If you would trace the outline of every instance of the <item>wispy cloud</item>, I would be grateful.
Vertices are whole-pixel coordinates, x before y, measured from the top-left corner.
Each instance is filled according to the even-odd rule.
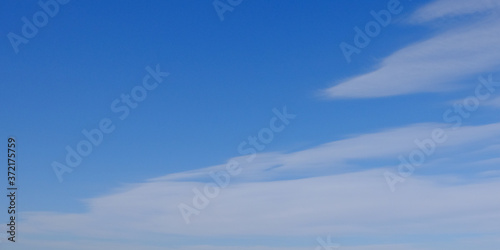
[[[222,237],[274,237],[279,240],[291,237],[315,237],[319,235],[330,234],[339,237],[364,237],[387,234],[400,235],[418,235],[460,233],[499,233],[497,224],[500,219],[500,201],[492,198],[500,187],[498,177],[486,177],[479,182],[465,180],[449,183],[458,178],[451,173],[445,173],[435,176],[416,176],[408,180],[398,193],[390,193],[381,174],[387,169],[383,167],[362,171],[351,169],[341,173],[325,175],[331,169],[342,162],[352,159],[391,157],[412,148],[412,139],[420,136],[424,137],[434,128],[443,124],[419,124],[350,138],[325,144],[311,149],[290,153],[270,153],[261,155],[245,167],[240,179],[233,182],[189,225],[184,223],[177,206],[179,202],[188,202],[192,197],[191,189],[206,182],[203,178],[211,170],[221,169],[223,165],[182,173],[169,175],[125,187],[112,194],[87,200],[88,212],[75,214],[33,212],[24,214],[22,226],[25,234],[54,235],[98,241],[104,239],[143,241],[158,239],[155,235],[164,235],[165,242],[176,236],[202,237],[215,240]],[[445,154],[436,157],[446,158],[472,146],[478,150],[494,145],[500,137],[500,123],[460,128],[460,133],[450,134],[450,138],[443,146]],[[328,167],[315,176],[301,175],[319,165]],[[281,248],[264,248],[245,246],[239,246],[231,249],[258,250],[262,249],[277,250]],[[178,249],[213,249],[209,247],[183,246]],[[288,173],[295,173],[294,178],[275,179]],[[343,245],[342,249],[378,249],[367,247],[350,248]],[[419,249],[413,245],[394,249]],[[484,160],[496,157],[483,156]],[[263,178],[259,176],[272,176],[272,178]]]
[[[415,23],[422,23],[426,22],[433,21],[440,18],[451,18],[464,15],[475,14],[479,14],[487,12],[497,11],[500,7],[500,0],[477,0],[473,1],[467,0],[439,0],[431,3],[421,8],[414,12],[409,19],[410,22]]]
[[[438,18],[451,19],[461,15],[473,13],[482,13],[481,18],[466,21],[458,27],[452,26],[431,38],[408,46],[383,59],[376,69],[370,72],[356,76],[341,82],[334,86],[325,90],[325,94],[332,98],[366,98],[392,96],[415,93],[446,91],[458,87],[455,83],[481,73],[500,70],[500,51],[496,48],[500,42],[500,36],[498,32],[500,26],[498,10],[499,1],[457,1],[441,0],[423,7],[409,17],[409,21],[415,23],[422,23],[434,20]]]
[[[496,97],[498,98],[495,98],[485,103],[488,106],[496,108],[500,108],[500,97]]]

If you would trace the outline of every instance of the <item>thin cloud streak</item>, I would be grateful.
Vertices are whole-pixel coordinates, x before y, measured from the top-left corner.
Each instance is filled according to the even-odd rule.
[[[353,77],[325,90],[325,94],[331,98],[369,98],[393,96],[417,93],[447,91],[458,88],[456,83],[487,72],[497,72],[500,68],[500,52],[497,48],[500,41],[500,35],[498,31],[500,27],[500,18],[498,14],[485,16],[477,22],[460,27],[452,28],[424,41],[415,43],[404,48],[383,59],[374,71]],[[421,20],[429,20],[442,16],[446,17],[452,15],[446,12],[435,13],[439,7],[424,7],[416,12],[415,16],[410,19]],[[462,9],[466,9],[468,4],[461,0],[462,6],[456,6],[457,10],[451,13],[458,14],[463,13]],[[481,8],[491,8],[487,4]],[[439,6],[441,1],[434,3]]]
[[[433,21],[440,18],[450,18],[458,16],[473,14],[479,14],[490,11],[497,11],[500,7],[500,0],[476,0],[472,1],[468,0],[439,0],[431,3],[419,9],[412,14],[408,21],[415,24],[419,23],[423,23]]]

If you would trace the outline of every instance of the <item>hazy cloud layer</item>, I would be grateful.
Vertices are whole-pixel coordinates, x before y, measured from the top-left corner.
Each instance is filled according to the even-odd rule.
[[[412,141],[417,138],[427,138],[433,129],[446,126],[442,124],[419,124],[340,140],[302,151],[289,153],[268,153],[257,157],[254,162],[243,164],[244,171],[230,181],[199,215],[193,215],[191,223],[186,224],[179,211],[178,204],[183,203],[191,205],[194,194],[192,190],[195,186],[202,191],[211,171],[223,170],[225,165],[215,166],[194,171],[169,175],[124,187],[112,194],[85,200],[89,212],[73,214],[34,212],[23,214],[23,232],[27,234],[68,237],[92,241],[96,249],[105,249],[105,244],[98,239],[131,240],[135,242],[158,242],[158,235],[164,235],[166,241],[172,238],[185,236],[215,240],[226,237],[274,237],[286,247],[286,239],[290,237],[310,237],[313,241],[317,236],[332,235],[340,239],[346,237],[403,236],[412,235],[416,237],[427,235],[466,234],[499,234],[500,202],[493,198],[500,187],[500,176],[477,169],[475,178],[464,178],[445,171],[437,175],[423,176],[417,173],[398,186],[398,192],[391,193],[382,174],[387,170],[396,171],[397,155],[405,155],[416,148]],[[476,161],[487,161],[480,163],[470,163],[467,167],[472,170],[481,164],[497,165],[498,154],[484,154],[492,147],[499,147],[500,123],[486,125],[465,127],[455,130],[448,129],[448,140],[438,147],[438,151],[428,164],[437,168],[454,156],[466,152],[482,152]],[[393,165],[360,171],[348,170],[342,173],[324,175],[339,164],[355,158],[360,159],[386,158]],[[284,248],[238,246],[231,249],[246,250],[280,250]],[[319,166],[327,166],[318,170],[315,176],[300,177],[304,173]],[[390,249],[419,249],[414,243],[395,247]],[[188,250],[213,248],[193,245],[177,248]],[[375,244],[344,249],[376,249]],[[232,160],[246,162],[246,155]],[[276,180],[276,176],[291,176],[287,179]]]

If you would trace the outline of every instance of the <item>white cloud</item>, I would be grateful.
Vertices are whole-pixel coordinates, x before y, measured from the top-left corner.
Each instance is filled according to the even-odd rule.
[[[382,60],[375,70],[370,72],[353,77],[325,90],[325,94],[332,98],[365,98],[401,95],[414,93],[446,91],[457,86],[455,82],[465,79],[475,78],[479,74],[487,72],[497,72],[500,68],[500,52],[497,48],[500,41],[500,23],[498,14],[492,14],[474,22],[449,29],[427,40],[410,45],[396,52]],[[491,8],[498,5],[498,1],[474,1],[475,9],[467,9],[473,1],[452,1],[451,6],[448,0],[440,0],[415,12],[411,20],[428,21],[438,17],[450,17],[455,15],[464,14],[468,11],[477,11]]]
[[[498,223],[500,219],[500,201],[492,198],[500,188],[500,179],[490,177],[472,182],[464,181],[450,185],[447,179],[456,178],[452,175],[423,177],[416,174],[401,185],[396,193],[390,192],[383,176],[385,168],[323,176],[277,180],[273,179],[289,172],[309,170],[309,166],[334,164],[352,158],[364,158],[391,157],[412,150],[413,139],[427,137],[432,129],[443,125],[437,124],[419,124],[355,137],[330,143],[307,150],[293,153],[268,153],[246,165],[243,172],[214,198],[206,208],[187,225],[181,216],[177,206],[181,201],[189,205],[193,196],[192,187],[203,187],[204,181],[197,180],[210,170],[223,169],[223,165],[153,179],[143,183],[131,185],[111,194],[87,200],[88,212],[75,214],[37,212],[23,213],[20,227],[25,235],[38,235],[61,238],[70,237],[94,242],[96,247],[87,249],[109,249],[101,240],[131,241],[135,244],[153,241],[160,245],[169,245],[172,238],[183,237],[211,239],[239,237],[274,237],[279,243],[288,237],[311,238],[313,243],[316,236],[333,235],[337,238],[348,237],[370,237],[388,234],[397,236],[412,235],[429,235],[457,233],[499,234]],[[449,133],[450,139],[441,147],[452,151],[438,157],[448,157],[471,145],[478,149],[485,149],[500,137],[500,123],[481,126],[465,127]],[[182,250],[211,249],[225,249],[218,246],[184,246],[177,248]],[[237,246],[230,249],[253,250],[281,250],[281,248]],[[390,249],[419,249],[409,243]],[[341,249],[378,249],[372,245]],[[272,175],[271,179],[261,180],[258,176]],[[280,162],[283,167],[266,170]],[[140,249],[157,249],[147,244]],[[245,158],[235,158],[241,162]],[[186,245],[197,245],[191,242]]]
[[[24,217],[28,219],[21,226],[25,234],[37,227],[36,234],[42,235],[52,232],[63,237],[68,234],[95,239],[136,240],[148,240],[148,235],[182,235],[194,237],[232,237],[273,236],[277,238],[289,236],[310,236],[330,234],[340,237],[350,236],[363,237],[387,234],[400,235],[412,234],[419,235],[461,233],[474,233],[481,234],[498,233],[498,222],[500,218],[500,202],[496,199],[492,199],[500,188],[499,179],[493,179],[477,184],[447,186],[440,184],[439,178],[426,179],[419,177],[412,178],[395,194],[388,191],[381,170],[285,181],[238,184],[225,189],[190,225],[184,224],[176,207],[179,201],[176,197],[168,198],[171,189],[179,192],[188,187],[167,183],[146,183],[132,190],[95,199],[91,203],[91,209],[87,214],[74,215],[34,213]],[[184,193],[184,199],[190,199],[190,193]]]
[[[173,247],[164,248],[164,247],[127,244],[113,243],[86,241],[60,241],[40,240],[34,241],[30,240],[21,242],[15,246],[10,250],[30,250],[34,249],[41,250],[65,250],[69,249],[74,250],[105,250],[110,249],[131,250],[135,250],[139,249],[144,250],[163,250],[167,249],[172,250],[307,250],[316,249],[314,245],[307,247],[278,247],[256,246],[224,246],[204,245]],[[401,244],[392,244],[390,245],[377,245],[355,246],[343,246],[337,250],[384,250],[388,249],[395,250],[412,250],[429,249],[427,248],[417,248]]]
[[[498,98],[495,98],[491,100],[486,102],[485,105],[490,106],[496,108],[500,108],[500,97],[496,97]]]
[[[441,0],[439,1],[435,1],[419,9],[414,13],[413,13],[409,19],[410,22],[415,23],[421,23],[426,22],[433,21],[439,18],[450,18],[463,15],[479,13],[482,13],[490,11],[495,11],[500,8],[500,0],[476,0],[472,1],[468,0]]]

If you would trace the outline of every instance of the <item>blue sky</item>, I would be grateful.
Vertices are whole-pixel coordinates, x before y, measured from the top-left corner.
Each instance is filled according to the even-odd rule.
[[[201,250],[222,249],[251,250],[315,249],[328,236],[343,249],[498,249],[500,204],[495,198],[499,185],[500,121],[496,115],[500,106],[500,54],[497,50],[500,2],[495,0],[373,1],[297,1],[277,2],[255,1],[110,1],[102,3],[42,0],[38,1],[7,1],[1,9],[3,41],[1,45],[1,137],[14,136],[18,142],[19,227],[16,244],[2,236],[1,249],[160,249]],[[67,147],[74,149],[87,138],[81,132],[99,128],[102,119],[109,119],[114,127],[70,173],[56,175],[53,162],[66,165]],[[144,87],[143,80],[151,71],[164,72],[160,81],[151,76],[147,83],[157,83],[125,118],[110,106],[116,100],[123,107],[122,97]],[[25,19],[32,23],[37,16],[45,15],[47,20],[32,37],[26,37]],[[341,45],[346,43],[359,51],[347,56]],[[384,13],[391,15],[384,25],[373,15]],[[53,15],[44,14],[42,5],[49,3]],[[219,14],[213,3],[232,10]],[[27,43],[12,42],[12,36],[22,37]],[[7,212],[1,212],[2,225],[7,224]],[[253,137],[261,146],[251,147]],[[7,207],[7,199],[1,199],[2,207]],[[371,25],[380,29],[365,31]],[[253,148],[257,155],[247,155]],[[2,184],[7,176],[2,170]]]

